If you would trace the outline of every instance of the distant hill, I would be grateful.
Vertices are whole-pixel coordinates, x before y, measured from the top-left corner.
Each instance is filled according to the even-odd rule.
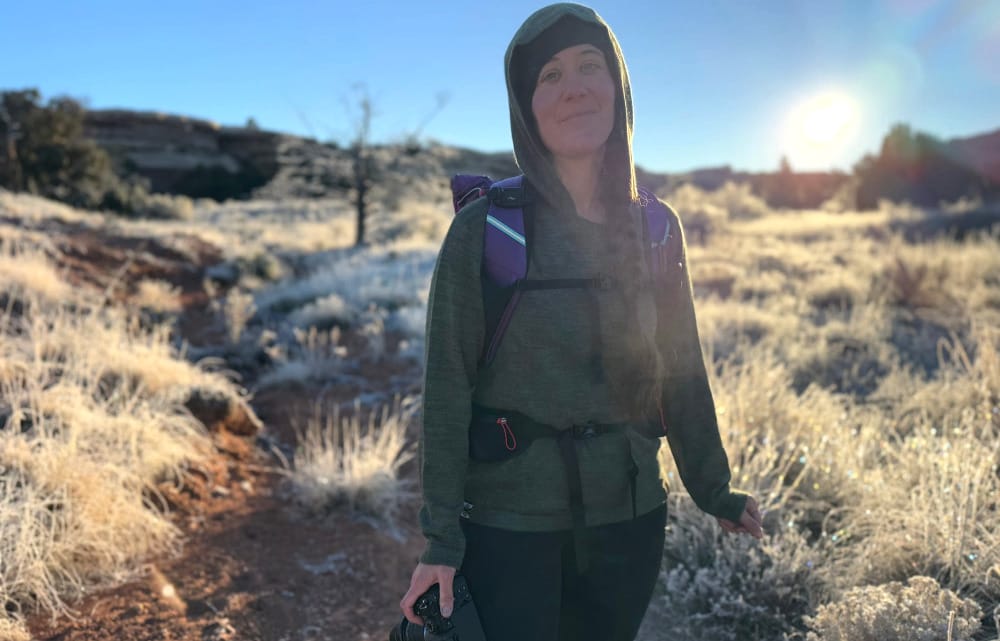
[[[1000,128],[992,132],[968,137],[950,139],[945,142],[946,147],[953,159],[971,168],[995,184],[1000,185]]]
[[[345,192],[353,187],[351,151],[333,143],[321,143],[314,139],[248,127],[226,127],[207,120],[159,113],[122,110],[95,110],[86,112],[84,132],[110,154],[119,173],[134,172],[149,179],[152,190],[221,199],[233,197],[321,197]],[[435,143],[418,145],[374,145],[372,149],[377,187],[399,194],[416,180],[445,184],[453,173],[480,173],[498,177],[516,174],[517,170],[511,152],[487,153]],[[723,166],[672,174],[638,170],[640,183],[660,193],[689,182],[705,190],[715,190],[727,182],[747,183],[772,206],[813,209],[835,195],[852,177],[842,172],[744,172]],[[985,134],[946,141],[949,155],[1000,186],[1000,130]]]

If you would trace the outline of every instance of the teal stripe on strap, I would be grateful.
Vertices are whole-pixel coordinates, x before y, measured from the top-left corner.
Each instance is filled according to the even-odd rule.
[[[525,237],[498,219],[491,215],[487,215],[486,219],[488,223],[504,233],[523,246],[526,246]]]

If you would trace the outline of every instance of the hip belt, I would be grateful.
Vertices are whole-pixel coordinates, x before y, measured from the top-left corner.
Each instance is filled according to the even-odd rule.
[[[489,408],[473,403],[469,435],[469,455],[473,460],[485,462],[500,462],[522,452],[537,438],[552,438],[556,439],[564,466],[568,486],[577,566],[578,572],[583,573],[588,565],[582,487],[575,441],[587,439],[612,432],[620,432],[635,427],[630,423],[589,423],[576,424],[564,429],[558,429],[550,425],[538,422],[523,414],[514,411]],[[636,483],[638,468],[630,448],[630,460],[629,479],[633,521],[636,517]]]

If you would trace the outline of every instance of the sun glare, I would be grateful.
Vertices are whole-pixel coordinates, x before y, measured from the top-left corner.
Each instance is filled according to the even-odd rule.
[[[840,92],[826,92],[812,97],[797,105],[790,114],[786,130],[786,144],[794,162],[809,164],[823,164],[832,162],[856,134],[860,118],[860,110],[856,101],[847,94]]]

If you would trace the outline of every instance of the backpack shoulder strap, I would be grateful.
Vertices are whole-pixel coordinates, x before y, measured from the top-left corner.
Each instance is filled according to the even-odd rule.
[[[677,233],[676,222],[676,215],[651,192],[643,187],[639,187],[640,201],[645,217],[647,239],[650,249],[648,257],[651,274],[660,274],[665,272],[670,262],[670,258],[668,250],[668,241]]]
[[[527,243],[523,203],[522,176],[516,176],[492,184],[487,193],[490,203],[486,218],[483,240],[483,267],[485,276],[493,283],[500,287],[507,287],[524,278],[527,272]]]
[[[481,273],[485,322],[485,343],[480,359],[480,367],[488,366],[492,362],[521,294],[517,285],[525,279],[528,271],[530,222],[525,215],[524,206],[527,201],[524,190],[523,176],[515,176],[491,184],[486,193],[489,199],[489,207],[484,225]]]

